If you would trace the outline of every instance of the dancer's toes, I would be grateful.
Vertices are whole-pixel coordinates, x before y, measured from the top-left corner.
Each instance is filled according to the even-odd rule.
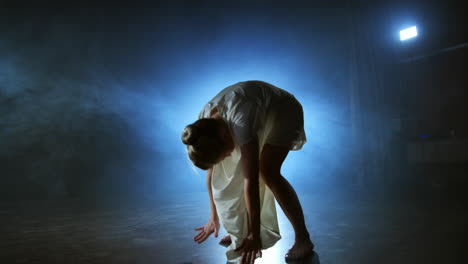
[[[314,247],[313,243],[309,240],[310,241],[296,241],[296,242],[293,246],[288,252],[285,257],[286,261],[293,260],[301,259],[309,256],[315,253],[313,251]]]

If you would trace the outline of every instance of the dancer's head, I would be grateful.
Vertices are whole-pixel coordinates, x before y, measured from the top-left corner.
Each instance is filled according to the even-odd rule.
[[[198,168],[205,170],[210,168],[214,165],[222,160],[232,152],[234,148],[230,134],[222,119],[208,118],[204,118],[198,120],[192,124],[186,126],[182,133],[182,142],[187,145],[187,151],[190,159]]]

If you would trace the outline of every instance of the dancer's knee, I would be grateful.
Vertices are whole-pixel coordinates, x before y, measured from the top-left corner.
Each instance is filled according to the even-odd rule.
[[[279,172],[275,172],[269,171],[271,172],[261,172],[262,178],[267,186],[271,189],[272,189],[277,186],[280,185],[283,179],[283,177]]]

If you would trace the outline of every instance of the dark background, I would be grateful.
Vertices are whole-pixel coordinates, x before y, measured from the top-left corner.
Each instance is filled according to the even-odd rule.
[[[188,1],[109,3],[74,2],[65,4],[16,2],[2,2],[0,8],[0,195],[5,201],[13,200],[75,197],[94,200],[120,198],[149,199],[205,190],[203,173],[189,164],[179,136],[184,126],[194,121],[203,105],[223,88],[238,81],[260,79],[292,92],[303,103],[308,142],[300,152],[290,154],[282,170],[298,190],[337,192],[360,188],[363,194],[372,190],[390,192],[404,189],[413,194],[416,187],[431,188],[432,184],[463,189],[466,184],[467,96],[467,46],[447,51],[442,50],[468,42],[465,12],[461,1],[258,1],[234,4],[215,1]],[[458,153],[454,159],[427,158],[414,162],[411,145],[454,140],[455,147],[441,148],[440,153]],[[400,43],[398,31],[410,25],[418,25],[419,37]]]
[[[224,248],[212,237],[201,246],[193,242],[194,228],[206,223],[210,211],[204,173],[191,164],[180,138],[183,128],[196,120],[203,106],[222,89],[239,81],[264,80],[293,93],[303,106],[307,142],[299,152],[289,152],[281,172],[297,191],[316,252],[323,263],[467,263],[468,184],[467,73],[468,29],[463,1],[218,1],[61,1],[0,1],[0,263],[225,263]],[[277,209],[282,238],[275,246],[265,251],[260,263],[284,263],[284,255],[294,242],[294,232],[282,211]],[[413,25],[418,27],[418,37],[402,42],[398,31]]]

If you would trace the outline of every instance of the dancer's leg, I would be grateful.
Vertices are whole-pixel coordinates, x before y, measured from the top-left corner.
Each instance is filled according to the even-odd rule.
[[[260,172],[265,182],[270,189],[294,228],[295,236],[295,243],[288,253],[288,257],[293,258],[300,258],[310,254],[313,248],[313,244],[310,239],[305,223],[302,208],[296,193],[293,188],[285,178],[280,174],[281,167],[289,151],[289,148],[265,144],[260,159]]]

